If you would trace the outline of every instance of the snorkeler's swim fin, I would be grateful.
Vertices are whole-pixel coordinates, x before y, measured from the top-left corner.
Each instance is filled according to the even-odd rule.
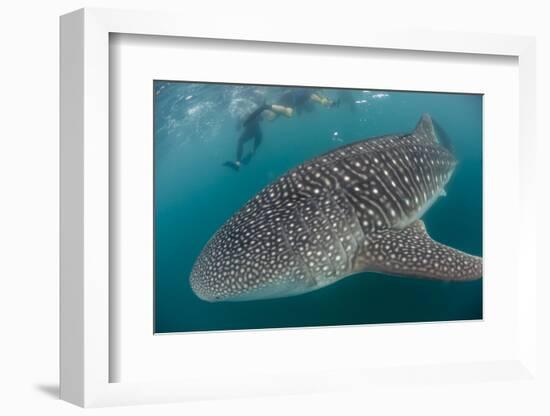
[[[227,161],[223,163],[223,166],[229,167],[234,170],[237,171],[239,171],[241,164],[239,161]]]

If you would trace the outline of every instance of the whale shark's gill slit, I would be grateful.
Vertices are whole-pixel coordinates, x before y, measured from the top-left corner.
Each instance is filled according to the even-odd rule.
[[[341,188],[340,192],[341,192],[347,203],[349,208],[348,220],[358,246],[364,241],[365,237],[365,231],[362,226],[359,219],[359,213],[360,211],[358,203],[357,205],[357,200],[346,188]]]
[[[345,260],[345,267],[340,267],[340,273],[347,273],[351,270],[353,262],[353,258],[360,244],[357,234],[354,230],[354,218],[356,217],[353,205],[347,198],[345,188],[342,187],[334,192],[331,202],[336,212],[337,220],[336,234],[341,249],[342,255]]]
[[[316,201],[318,211],[319,211],[322,219],[326,224],[326,232],[325,239],[328,237],[326,248],[333,268],[336,276],[342,274],[347,268],[347,261],[345,248],[343,239],[340,231],[342,227],[342,221],[346,221],[334,199],[332,193],[328,193],[323,206],[319,206]]]
[[[300,273],[304,273],[307,280],[311,280],[312,277],[306,262],[304,260],[299,252],[295,247],[295,243],[291,243],[286,226],[282,223],[280,234],[283,240],[288,248],[289,252],[293,257],[294,259],[299,265],[298,269]]]
[[[321,202],[327,200],[322,197],[317,198],[312,198],[308,203],[308,209],[307,218],[311,226],[311,240],[312,248],[315,252],[320,271],[319,275],[316,280],[317,286],[324,286],[327,280],[331,280],[339,273],[337,265],[333,261],[336,256],[334,244],[335,238],[332,232],[329,219],[323,211]]]
[[[322,268],[319,256],[315,254],[319,251],[314,238],[315,226],[313,219],[314,215],[310,206],[312,200],[309,200],[302,204],[294,210],[292,215],[296,218],[301,227],[298,227],[296,237],[298,251],[301,253],[302,258],[311,274],[311,280],[313,284],[317,283],[315,276],[319,274],[315,271]]]
[[[344,245],[339,234],[339,226],[337,218],[341,220],[343,217],[340,213],[339,208],[331,196],[331,194],[327,194],[322,205],[320,206],[315,199],[314,202],[320,214],[321,219],[326,226],[323,229],[323,246],[330,262],[330,266],[332,269],[334,278],[343,273],[348,268]]]

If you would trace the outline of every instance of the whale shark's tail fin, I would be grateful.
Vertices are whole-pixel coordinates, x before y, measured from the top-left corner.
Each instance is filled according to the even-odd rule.
[[[382,233],[365,250],[365,262],[356,266],[357,271],[375,271],[388,274],[451,281],[467,281],[482,278],[482,258],[465,253],[432,240],[426,231],[424,224],[420,219],[405,228],[400,230],[396,229],[390,229]]]
[[[428,113],[424,113],[421,117],[413,133],[413,135],[422,139],[430,143],[436,143],[446,148],[449,152],[454,153],[454,149],[451,141],[449,137],[443,128],[435,121],[432,118]]]

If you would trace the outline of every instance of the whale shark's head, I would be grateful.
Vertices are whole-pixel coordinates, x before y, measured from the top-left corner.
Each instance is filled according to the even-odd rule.
[[[279,198],[273,190],[277,187],[276,183],[267,188],[243,207],[240,211],[221,227],[205,246],[194,264],[189,280],[193,292],[201,299],[208,302],[231,301],[243,301],[292,296],[309,291],[314,282],[309,274],[305,272],[302,263],[293,253],[290,243],[296,238],[281,230],[287,227],[295,228],[294,222],[288,223],[289,216],[276,208],[283,202],[277,202]]]
[[[289,253],[284,240],[269,225],[269,220],[264,217],[262,221],[251,219],[246,230],[238,237],[233,231],[239,216],[224,225],[206,245],[194,266],[190,276],[190,284],[193,291],[200,299],[209,302],[234,301],[245,301],[292,296],[309,291],[312,280],[302,270],[295,257]],[[247,208],[240,213],[246,213]]]

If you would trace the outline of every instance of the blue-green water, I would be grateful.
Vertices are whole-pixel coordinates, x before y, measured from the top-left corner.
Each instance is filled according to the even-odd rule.
[[[355,90],[346,92],[339,107],[329,108],[318,105],[290,118],[282,117],[262,123],[263,141],[250,163],[237,172],[221,165],[226,161],[235,159],[239,122],[265,100],[273,103],[287,88],[155,81],[155,329],[156,333],[215,330],[455,320],[482,319],[482,280],[460,283],[396,277],[372,273],[354,275],[327,287],[301,296],[258,301],[209,303],[201,300],[191,291],[188,279],[194,262],[209,239],[224,222],[265,186],[291,168],[315,156],[348,143],[373,136],[412,131],[422,113],[428,112],[445,131],[452,141],[459,164],[446,188],[447,196],[438,200],[423,217],[429,233],[435,240],[474,255],[482,255],[482,99],[480,95]],[[333,88],[319,91],[325,96],[335,99],[342,94]]]

